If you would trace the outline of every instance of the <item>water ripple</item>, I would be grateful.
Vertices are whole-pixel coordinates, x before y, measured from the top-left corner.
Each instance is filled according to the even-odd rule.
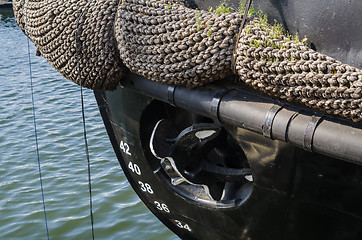
[[[31,46],[31,53],[39,146],[50,238],[55,239],[91,239],[89,204],[87,166],[84,151],[79,87],[66,80],[58,73],[41,57],[35,57],[35,46]],[[0,223],[0,239],[42,239],[46,238],[36,153],[34,145],[34,135],[27,54],[27,42],[25,36],[16,25],[13,17],[0,12],[2,16],[0,23],[0,51],[2,55],[0,59],[0,207],[1,214]],[[92,91],[85,90],[87,126],[91,158],[95,228],[95,239],[176,239],[174,235],[168,230],[149,212],[130,187],[122,172],[108,139]]]

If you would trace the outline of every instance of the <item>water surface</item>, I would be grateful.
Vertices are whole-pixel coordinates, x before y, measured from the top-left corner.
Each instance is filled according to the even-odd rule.
[[[8,10],[0,9],[0,156],[0,239],[46,239],[46,235],[35,144],[30,86],[27,41]],[[33,75],[33,82],[40,156],[48,221],[50,239],[91,239],[91,227],[89,213],[89,201],[87,167],[84,146],[80,99],[80,88],[60,75],[41,57],[35,57],[35,47],[31,44],[31,56]],[[124,176],[110,144],[92,92],[85,89],[86,120],[91,164],[95,239],[178,239],[152,215],[135,194]]]

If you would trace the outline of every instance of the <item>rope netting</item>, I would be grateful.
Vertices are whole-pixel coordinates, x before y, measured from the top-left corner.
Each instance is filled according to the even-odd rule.
[[[238,37],[239,29],[243,15],[236,13],[218,14],[206,11],[187,8],[183,5],[169,1],[147,0],[99,0],[95,1],[75,0],[29,0],[28,23],[29,35],[40,53],[65,77],[79,84],[77,78],[75,37],[77,12],[84,11],[79,24],[81,48],[81,75],[84,80],[83,86],[93,89],[114,90],[123,75],[123,68],[127,67],[130,71],[155,81],[178,85],[193,86],[201,85],[224,78],[233,74],[232,68],[233,52],[235,47],[235,68],[240,80],[272,96],[288,101],[301,103],[328,113],[338,115],[356,121],[362,121],[362,71],[311,49],[303,43],[292,39],[285,34],[276,34],[273,27],[258,17],[248,17],[246,24]],[[13,4],[15,16],[20,27],[24,29],[24,0],[15,0]]]

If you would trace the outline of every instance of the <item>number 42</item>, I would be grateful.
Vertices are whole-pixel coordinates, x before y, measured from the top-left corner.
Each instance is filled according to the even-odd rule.
[[[120,144],[120,149],[126,154],[131,156],[130,149],[129,145],[125,142],[121,141]]]

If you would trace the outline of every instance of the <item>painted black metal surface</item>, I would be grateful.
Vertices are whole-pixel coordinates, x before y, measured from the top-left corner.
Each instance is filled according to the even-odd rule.
[[[360,147],[362,140],[362,130],[361,125],[339,118],[312,112],[311,110],[306,108],[293,106],[289,104],[280,102],[260,95],[241,83],[229,82],[224,80],[220,83],[197,88],[190,88],[179,86],[173,88],[172,99],[169,98],[169,86],[130,74],[123,80],[122,85],[126,87],[170,104],[210,118],[218,123],[222,123],[244,128],[262,134],[266,137],[283,141],[307,150],[320,153],[351,162],[362,165],[362,148]],[[335,139],[331,143],[330,139]]]
[[[209,86],[201,91],[154,84],[150,81],[136,81],[141,78],[130,73],[124,81],[124,85],[113,92],[94,92],[113,147],[125,174],[136,192],[149,209],[169,228],[183,239],[198,239],[303,240],[307,239],[356,240],[362,239],[362,155],[360,151],[361,126],[335,118],[315,114],[307,109],[292,108],[245,90],[236,85],[231,88],[222,84]],[[277,19],[289,31],[309,38],[312,47],[347,64],[362,68],[362,14],[362,0],[304,0],[253,0],[254,7],[268,14],[270,20]],[[202,9],[218,5],[217,1],[194,0],[188,1],[191,7]],[[229,4],[237,10],[240,1],[228,0]]]
[[[237,143],[243,153],[235,160],[236,164],[227,166],[237,169],[250,168],[252,175],[252,186],[237,196],[241,199],[240,204],[220,204],[219,196],[214,196],[214,201],[205,201],[201,192],[191,188],[172,184],[173,175],[167,173],[159,158],[155,157],[150,147],[150,140],[157,124],[160,120],[165,119],[170,122],[176,136],[185,136],[185,129],[196,123],[207,123],[212,125],[214,121],[210,118],[150,98],[126,88],[120,88],[113,92],[95,92],[97,99],[111,141],[124,172],[137,193],[147,206],[162,222],[183,239],[331,239],[362,239],[362,167],[339,159],[307,151],[282,141],[267,138],[262,134],[235,126],[222,124],[221,128]],[[210,182],[200,177],[197,184],[210,184]],[[167,92],[164,97],[166,103],[169,99]],[[227,191],[226,185],[222,185],[221,190]],[[241,163],[246,160],[247,166]],[[183,154],[179,153],[175,160]],[[185,140],[182,145],[188,144]]]

